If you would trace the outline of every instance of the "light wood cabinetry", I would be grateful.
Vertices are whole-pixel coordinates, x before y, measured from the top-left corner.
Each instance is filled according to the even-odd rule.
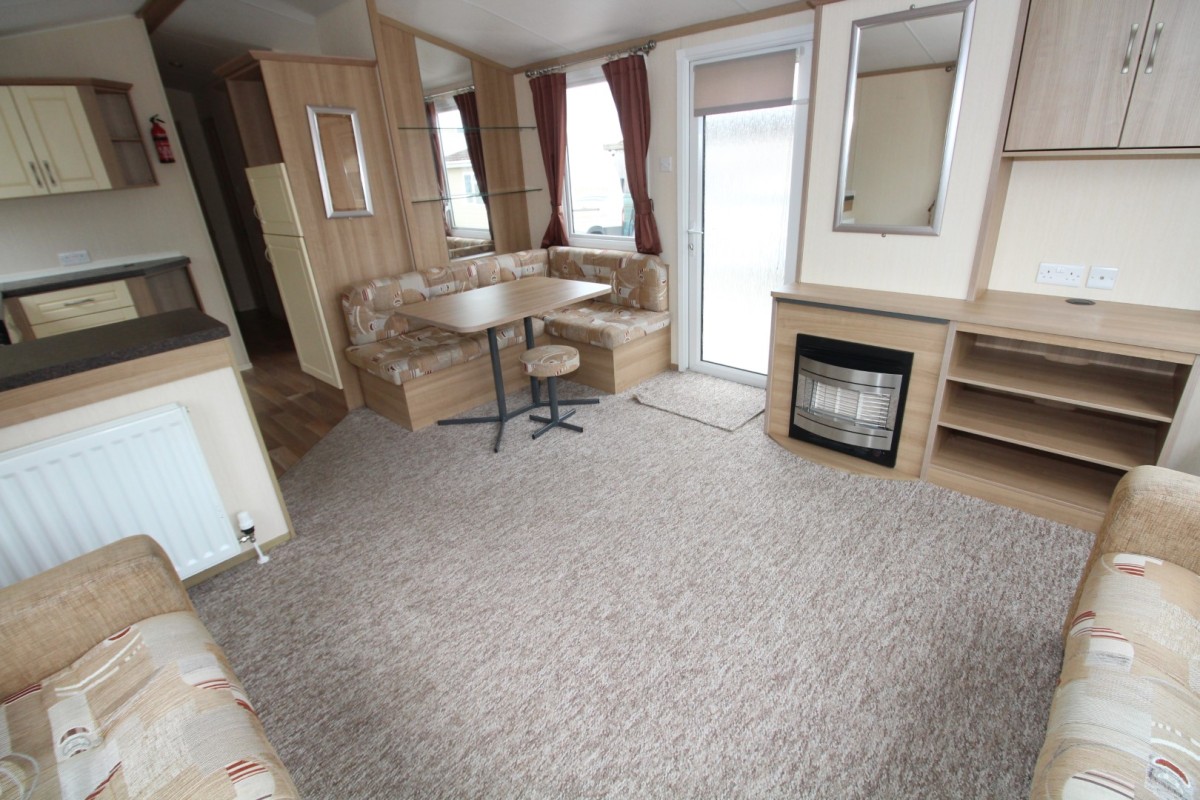
[[[1200,35],[1200,4],[1188,0],[1031,0],[1004,149],[1009,152],[1072,149],[1139,149],[1200,147],[1200,116],[1194,112],[1200,101],[1200,51],[1192,45]]]
[[[0,86],[0,197],[21,197],[153,185],[155,180],[129,99],[130,84],[94,80],[72,84],[45,79],[32,84]]]
[[[336,358],[318,299],[311,261],[303,238],[264,234],[268,259],[272,265],[302,371],[340,389],[342,384],[336,364]]]
[[[1133,466],[1159,463],[1195,358],[1190,354],[1124,348],[1116,354],[1097,341],[1076,340],[1066,344],[1031,333],[960,323],[954,332],[927,474],[928,480],[1093,530],[1100,524],[1116,481]]]

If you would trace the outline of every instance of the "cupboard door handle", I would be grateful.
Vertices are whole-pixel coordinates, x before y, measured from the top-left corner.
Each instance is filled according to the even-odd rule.
[[[1148,58],[1145,74],[1152,74],[1157,49],[1165,23],[1160,22],[1156,26],[1152,42],[1152,46]]]
[[[1121,74],[1126,74],[1129,72],[1133,50],[1137,33],[1140,27],[1139,23],[1133,23],[1131,29]]]
[[[42,163],[45,168],[46,174],[49,181],[52,185],[57,187],[58,183],[54,177],[48,161],[44,160]]]
[[[39,188],[45,188],[45,184],[43,182],[40,171],[35,161],[29,161],[28,163],[32,173]]]
[[[273,260],[271,257],[271,253],[270,248],[264,249],[264,255],[268,263],[274,264]]]
[[[63,303],[64,307],[78,306],[96,302],[94,296],[74,301],[67,301]]]

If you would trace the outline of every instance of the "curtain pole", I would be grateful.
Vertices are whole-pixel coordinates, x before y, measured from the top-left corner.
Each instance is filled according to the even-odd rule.
[[[604,55],[560,64],[535,70],[529,70],[525,72],[526,78],[534,78],[573,66],[602,58],[609,60],[628,55],[645,54],[655,49],[657,45],[657,41],[652,39],[642,45],[612,52]]]

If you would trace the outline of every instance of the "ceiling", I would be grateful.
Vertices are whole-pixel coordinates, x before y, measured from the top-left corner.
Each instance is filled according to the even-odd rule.
[[[380,13],[511,68],[521,66],[697,24],[790,4],[793,0],[531,0],[375,0]],[[289,52],[320,53],[316,25],[321,16],[352,0],[185,0],[154,33],[151,39],[166,86],[193,90],[211,82],[213,68],[251,49],[271,49]],[[0,36],[135,14],[146,0],[0,0]]]

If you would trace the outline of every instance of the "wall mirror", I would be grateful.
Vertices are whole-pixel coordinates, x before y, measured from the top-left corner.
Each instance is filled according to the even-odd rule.
[[[307,106],[308,115],[326,214],[330,218],[369,216],[374,214],[357,110],[347,108]]]
[[[486,173],[474,91],[472,62],[464,56],[417,37],[416,46],[422,87],[430,129],[430,147],[442,202],[448,249],[451,259],[469,257],[493,251],[488,198],[485,193]]]
[[[938,235],[940,231],[954,147],[974,12],[974,0],[962,0],[859,20],[853,23],[834,222],[834,231]]]

